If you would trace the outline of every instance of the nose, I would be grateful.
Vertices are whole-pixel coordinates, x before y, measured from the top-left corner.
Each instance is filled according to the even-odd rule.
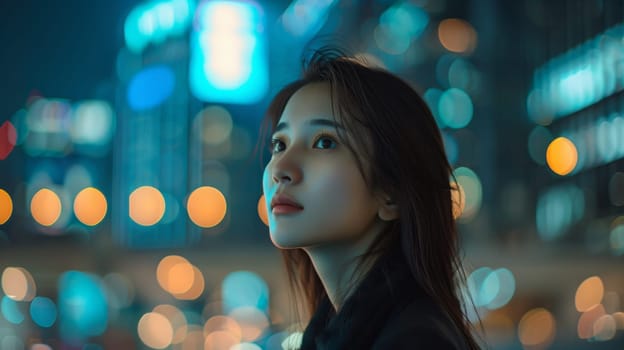
[[[295,184],[301,181],[302,175],[302,171],[301,166],[294,155],[295,154],[287,154],[290,152],[283,153],[278,159],[274,159],[271,165],[271,171],[273,182],[277,184]]]

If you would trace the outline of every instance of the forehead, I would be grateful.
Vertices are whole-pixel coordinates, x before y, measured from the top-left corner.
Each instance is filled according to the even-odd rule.
[[[326,82],[316,82],[305,85],[295,92],[288,101],[281,115],[278,123],[286,122],[290,125],[300,124],[311,119],[326,119],[334,121],[337,119],[334,113],[337,109],[332,107],[332,102],[330,84]]]

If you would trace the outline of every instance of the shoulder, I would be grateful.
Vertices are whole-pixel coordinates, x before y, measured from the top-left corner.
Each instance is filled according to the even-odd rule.
[[[421,299],[410,303],[393,314],[388,320],[385,327],[381,331],[372,348],[376,350],[387,349],[393,349],[397,350],[408,349],[428,349],[451,350],[462,350],[466,348],[463,338],[452,323],[452,321],[433,303]]]

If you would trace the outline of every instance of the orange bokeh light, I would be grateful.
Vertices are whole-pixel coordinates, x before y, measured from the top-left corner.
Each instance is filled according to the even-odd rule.
[[[32,198],[30,207],[33,218],[40,224],[44,226],[52,226],[58,219],[60,217],[62,208],[59,196],[51,190],[46,188],[43,188],[36,193]]]
[[[268,226],[268,212],[267,208],[264,193],[260,198],[257,204],[257,211],[260,218],[263,223]]]
[[[78,193],[74,201],[74,211],[77,218],[84,224],[90,226],[96,225],[102,221],[107,211],[107,202],[105,196],[98,190],[92,187],[88,187]]]
[[[165,211],[165,201],[163,196],[159,190],[150,186],[142,186],[133,191],[130,195],[129,200],[129,215],[136,223],[145,226],[150,226],[159,222],[163,216]]]
[[[216,226],[222,221],[226,214],[227,210],[227,204],[224,195],[216,188],[208,186],[204,186],[196,189],[189,196],[187,203],[187,208],[190,219],[197,225],[204,228],[208,228]]]
[[[552,171],[561,176],[566,175],[573,171],[577,164],[578,158],[577,150],[573,142],[564,137],[558,137],[549,144],[546,153],[546,160],[549,167]]]
[[[597,276],[593,276],[588,278],[581,283],[577,289],[575,296],[575,304],[577,311],[582,312],[587,311],[592,308],[596,305],[601,303],[604,295],[604,288],[602,280]]]
[[[539,308],[528,311],[521,319],[518,326],[518,336],[521,343],[526,346],[541,346],[545,347],[553,341],[555,335],[556,323],[554,317],[548,310],[542,308]]]
[[[12,214],[13,209],[13,205],[12,200],[10,196],[7,192],[2,189],[0,189],[0,226],[8,221]]]
[[[7,296],[12,299],[18,301],[31,301],[36,295],[36,284],[31,274],[26,269],[18,267],[6,267],[2,274],[1,281],[2,289]]]
[[[476,48],[477,34],[471,24],[463,20],[450,18],[441,21],[438,27],[438,37],[441,44],[449,51],[459,53],[470,53]]]

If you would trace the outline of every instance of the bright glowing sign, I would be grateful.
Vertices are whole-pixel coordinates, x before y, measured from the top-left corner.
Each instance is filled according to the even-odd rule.
[[[191,91],[195,97],[204,101],[247,104],[256,102],[265,96],[268,85],[268,70],[266,50],[263,34],[262,14],[260,7],[250,2],[222,1],[205,1],[198,6],[195,16],[194,30],[191,36],[191,50],[189,82]]]

